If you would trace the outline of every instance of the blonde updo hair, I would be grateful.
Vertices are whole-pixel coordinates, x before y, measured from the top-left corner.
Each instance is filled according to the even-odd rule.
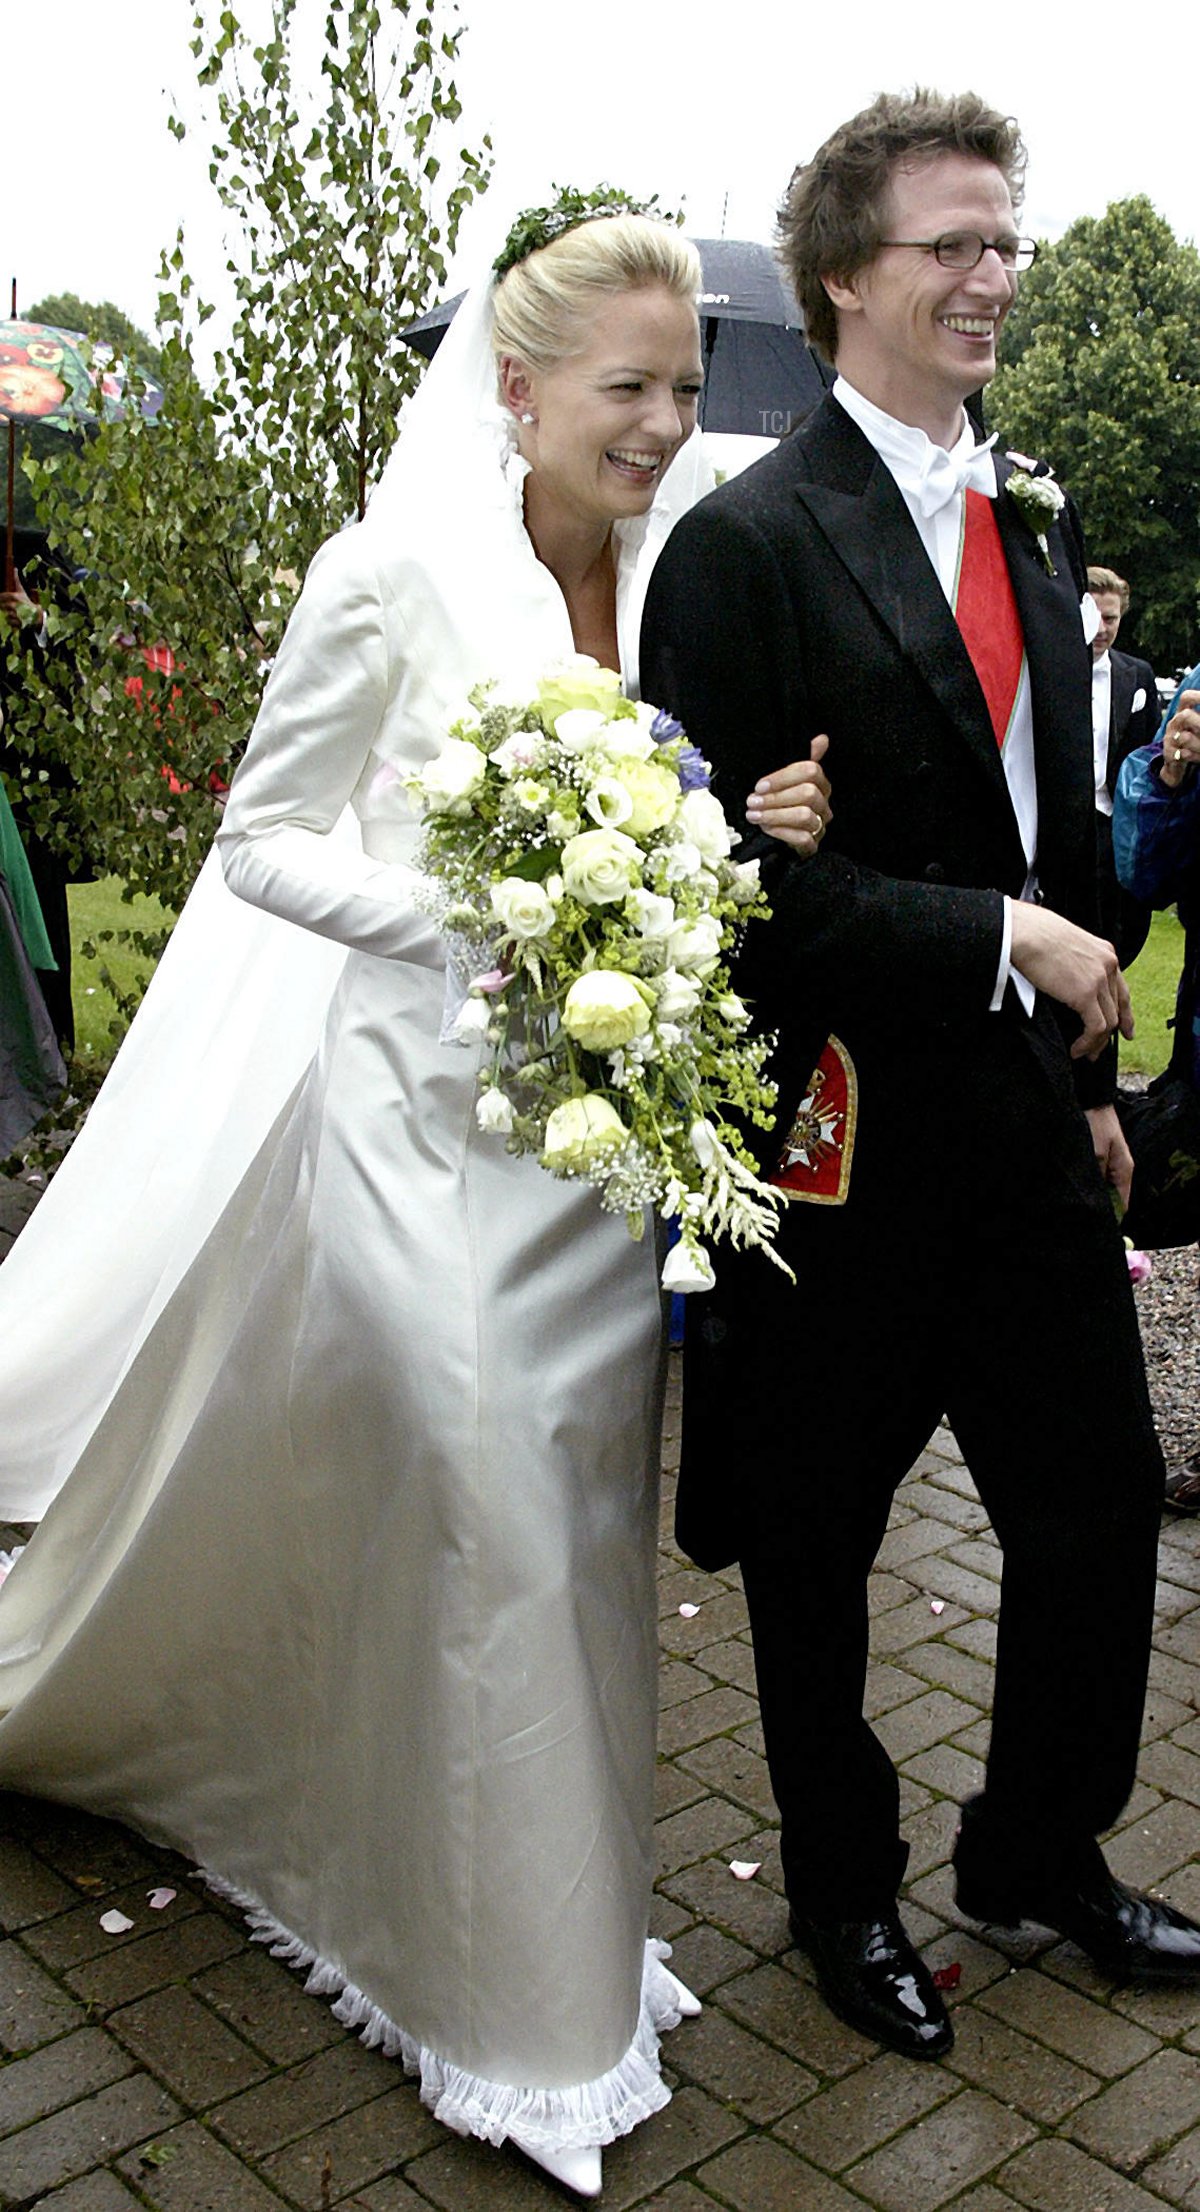
[[[513,356],[527,367],[545,374],[582,349],[588,324],[606,299],[656,285],[694,306],[701,286],[700,258],[694,246],[672,225],[635,214],[596,218],[576,226],[517,262],[497,284],[493,297],[492,351],[498,368],[503,357]]]

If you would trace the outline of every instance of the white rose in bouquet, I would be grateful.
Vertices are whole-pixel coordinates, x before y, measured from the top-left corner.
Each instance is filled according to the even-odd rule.
[[[533,940],[546,935],[554,925],[555,907],[547,891],[541,884],[516,877],[507,877],[491,886],[490,894],[493,911],[507,933],[518,939]]]
[[[686,792],[679,807],[679,821],[686,835],[698,849],[705,862],[715,867],[728,856],[734,837],[719,802],[708,789],[696,787]]]
[[[693,922],[683,924],[672,932],[668,940],[668,949],[672,964],[677,968],[703,976],[715,966],[720,954],[722,933],[720,924],[712,915],[702,914]]]
[[[471,811],[471,800],[484,782],[486,773],[486,757],[477,746],[465,740],[450,738],[436,757],[424,767],[416,781],[428,810],[466,817]]]
[[[592,656],[575,654],[566,657],[547,673],[538,686],[539,704],[544,718],[553,727],[562,714],[575,710],[598,710],[602,724],[621,699],[621,680],[617,671],[601,667]]]
[[[661,861],[662,875],[668,883],[677,884],[693,882],[702,867],[702,859],[698,848],[692,840],[686,837],[681,837],[668,845]]]
[[[659,941],[666,938],[677,923],[677,914],[674,902],[670,897],[638,888],[631,893],[627,902],[626,912],[640,936],[651,941]]]
[[[567,841],[562,853],[562,872],[566,890],[586,905],[605,904],[623,900],[640,879],[641,852],[635,840],[618,830],[597,829],[583,832]]]
[[[509,777],[535,766],[545,750],[545,742],[537,732],[522,731],[512,734],[487,757]]]
[[[546,1121],[541,1162],[550,1170],[584,1169],[598,1155],[627,1140],[627,1131],[616,1110],[598,1093],[590,1093],[566,1101],[554,1109]]]
[[[600,742],[600,749],[612,760],[627,758],[646,760],[656,748],[646,729],[633,719],[622,718],[609,723]]]
[[[757,898],[761,889],[759,859],[743,862],[731,863],[729,871],[730,889],[733,897],[740,904],[749,904]]]
[[[559,714],[553,725],[555,737],[568,753],[575,755],[589,751],[595,746],[606,725],[607,718],[603,713],[587,708],[571,708]]]
[[[653,761],[627,757],[614,763],[614,775],[627,791],[631,802],[631,810],[627,820],[628,831],[635,838],[647,837],[670,822],[680,808],[680,788],[677,774]]]
[[[645,1034],[650,1025],[650,1011],[635,980],[622,972],[594,969],[581,975],[568,991],[562,1010],[562,1025],[587,1051],[602,1052],[614,1050]]]
[[[687,1019],[695,1010],[700,1001],[701,985],[696,979],[681,974],[673,967],[668,967],[655,982],[657,1015],[660,1021],[676,1022]]]

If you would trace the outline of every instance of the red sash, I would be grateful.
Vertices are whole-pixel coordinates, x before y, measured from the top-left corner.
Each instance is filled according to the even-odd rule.
[[[983,494],[969,489],[964,492],[963,540],[954,600],[954,612],[984,694],[997,743],[1003,749],[1019,689],[1024,655],[1023,635],[992,501]]]

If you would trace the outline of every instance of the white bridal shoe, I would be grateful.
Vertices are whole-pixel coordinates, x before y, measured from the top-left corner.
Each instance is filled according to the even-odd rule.
[[[513,2130],[510,2139],[526,2157],[564,2187],[585,2198],[599,2197],[602,2187],[602,2153],[599,2146],[555,2150],[534,2147]],[[669,1984],[680,2015],[689,2018],[698,2016],[702,2009],[700,2000],[666,1966],[659,1966]]]
[[[533,2147],[523,2142],[515,2132],[511,2138],[524,2155],[555,2180],[581,2197],[594,2198],[600,2195],[602,2187],[602,2154],[599,2146],[565,2149],[558,2151]]]
[[[701,2001],[665,1965],[662,1970],[671,1985],[681,2017],[689,2018],[698,2016],[702,2010]]]

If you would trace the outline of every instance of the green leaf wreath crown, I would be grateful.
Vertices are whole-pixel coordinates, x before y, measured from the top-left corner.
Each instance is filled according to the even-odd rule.
[[[556,197],[551,205],[523,211],[514,222],[492,267],[497,281],[519,262],[570,230],[592,220],[630,214],[641,215],[681,227],[684,219],[682,211],[671,213],[660,206],[656,194],[648,201],[638,201],[617,187],[602,183],[586,195],[571,187],[553,187]]]

